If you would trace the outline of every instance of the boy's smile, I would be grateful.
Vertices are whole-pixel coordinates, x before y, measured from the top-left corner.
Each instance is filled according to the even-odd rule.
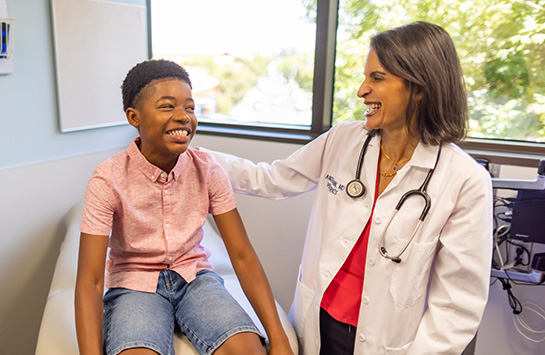
[[[165,79],[150,82],[151,87],[142,89],[143,98],[138,108],[129,108],[126,113],[129,123],[138,128],[140,136],[140,150],[146,159],[166,172],[170,172],[176,163],[178,156],[186,151],[197,128],[197,119],[194,112],[195,105],[189,84],[179,79]]]
[[[172,129],[166,132],[165,134],[171,137],[172,137],[173,141],[183,144],[188,143],[191,139],[191,130],[184,127],[185,128],[178,128]]]

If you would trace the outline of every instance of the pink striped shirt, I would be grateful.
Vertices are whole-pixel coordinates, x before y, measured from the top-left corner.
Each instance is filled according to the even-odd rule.
[[[168,268],[177,272],[189,282],[193,280],[198,271],[213,268],[208,262],[209,251],[200,245],[202,238],[202,227],[209,213],[215,215],[225,213],[236,208],[236,202],[230,183],[223,169],[211,159],[207,153],[190,148],[178,158],[176,165],[168,175],[145,158],[136,146],[137,138],[126,151],[112,157],[98,166],[91,177],[86,190],[83,215],[80,231],[87,234],[109,236],[109,256],[106,266],[106,284],[108,288],[119,287],[155,293],[159,273]]]

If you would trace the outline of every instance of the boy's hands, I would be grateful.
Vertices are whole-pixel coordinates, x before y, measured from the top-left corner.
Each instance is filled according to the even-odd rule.
[[[275,344],[271,343],[269,346],[269,350],[268,355],[294,355],[294,354],[286,337],[286,341],[279,344]]]

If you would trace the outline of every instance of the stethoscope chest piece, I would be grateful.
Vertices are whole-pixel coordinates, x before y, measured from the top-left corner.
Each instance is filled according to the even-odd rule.
[[[358,179],[354,179],[348,183],[346,187],[346,191],[349,196],[353,198],[357,198],[362,196],[365,192],[365,187],[363,183]]]
[[[431,206],[431,199],[426,191],[430,180],[437,166],[441,151],[441,145],[439,145],[435,162],[434,167],[428,171],[428,174],[419,189],[410,190],[403,195],[397,205],[390,219],[383,230],[380,240],[378,249],[381,256],[391,260],[396,263],[401,263],[401,256],[409,246],[409,245],[414,238],[425,218]],[[397,255],[390,255],[384,246],[385,240],[386,232],[394,217],[408,198],[414,196],[419,196],[425,200],[425,206],[414,230],[408,241],[403,248],[399,251]],[[373,135],[368,134],[360,152],[355,178],[346,185],[346,193],[352,198],[358,198],[365,194],[366,189],[360,178],[363,161],[367,147]]]
[[[358,198],[364,195],[366,191],[366,189],[363,183],[360,179],[362,165],[365,153],[368,146],[373,135],[372,134],[368,134],[366,139],[361,149],[358,161],[358,165],[356,171],[355,179],[351,180],[346,186],[346,191],[348,195],[352,198]]]

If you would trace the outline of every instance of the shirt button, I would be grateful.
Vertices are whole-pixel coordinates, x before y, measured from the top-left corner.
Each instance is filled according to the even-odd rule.
[[[166,224],[167,229],[168,228],[171,228],[171,224]]]
[[[376,216],[374,220],[375,220],[375,223],[380,224],[382,222],[382,218],[380,216]]]
[[[161,178],[165,178],[166,176],[166,174],[165,173],[161,173],[160,176]]]
[[[173,260],[173,257],[169,257],[168,260],[171,261]]]
[[[322,275],[324,279],[329,279],[329,275],[330,276],[328,272],[323,272]]]
[[[369,302],[369,298],[367,296],[363,296],[365,297],[362,297],[362,301],[364,304],[368,304]]]
[[[165,190],[164,192],[166,195],[170,194],[169,190]]]
[[[368,259],[368,264],[372,266],[375,265],[375,259],[371,257]]]
[[[360,334],[357,336],[357,340],[360,342],[364,342],[366,341],[366,337],[362,334]]]

